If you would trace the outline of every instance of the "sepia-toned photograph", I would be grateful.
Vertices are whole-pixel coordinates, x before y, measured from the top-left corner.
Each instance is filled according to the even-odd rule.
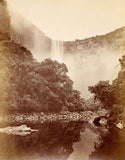
[[[0,0],[0,160],[125,160],[125,0]]]

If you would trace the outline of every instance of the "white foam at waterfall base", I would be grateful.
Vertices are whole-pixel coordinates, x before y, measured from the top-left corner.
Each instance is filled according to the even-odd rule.
[[[63,41],[53,40],[51,42],[51,58],[52,60],[56,60],[61,63],[62,61],[63,63]]]

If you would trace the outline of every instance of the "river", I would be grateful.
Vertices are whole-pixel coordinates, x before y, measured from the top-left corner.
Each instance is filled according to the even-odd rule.
[[[95,144],[99,144],[98,145],[102,142],[101,139],[102,134],[106,134],[107,130],[104,126],[99,127],[95,126],[92,122],[89,122],[78,119],[74,121],[71,119],[67,121],[65,120],[58,121],[54,120],[50,121],[45,121],[41,123],[39,121],[35,121],[34,123],[31,121],[20,121],[16,121],[12,123],[8,122],[8,126],[1,126],[0,131],[0,160],[89,160],[89,156],[94,150],[95,152]],[[16,118],[15,120],[22,120],[17,118]]]

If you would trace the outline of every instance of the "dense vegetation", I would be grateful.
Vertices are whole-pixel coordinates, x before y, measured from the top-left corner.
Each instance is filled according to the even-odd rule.
[[[97,151],[91,154],[90,159],[123,160],[125,159],[125,154],[124,150],[125,146],[125,131],[124,127],[120,129],[115,125],[119,123],[123,125],[125,124],[125,116],[124,118],[125,110],[125,56],[123,56],[121,60],[120,58],[121,70],[118,75],[118,78],[111,83],[108,81],[100,81],[97,85],[88,88],[95,96],[86,103],[84,101],[80,96],[80,92],[73,89],[73,83],[71,79],[67,75],[68,70],[65,64],[61,64],[55,61],[48,59],[39,63],[34,60],[31,53],[26,48],[22,47],[11,40],[9,32],[9,17],[6,9],[5,2],[2,0],[0,2],[0,85],[0,113],[13,112],[41,112],[79,111],[83,111],[84,107],[83,106],[87,108],[89,101],[92,101],[93,103],[89,105],[90,108],[96,104],[96,108],[102,107],[109,110],[108,124],[109,130],[108,134],[104,137],[103,142],[100,146]],[[12,149],[16,148],[15,150],[19,156],[27,153],[30,155],[32,151],[40,153],[44,153],[43,158],[47,154],[49,157],[54,156],[60,158],[60,154],[65,160],[73,150],[72,146],[74,142],[79,141],[80,137],[80,132],[83,127],[83,122],[72,122],[67,126],[58,124],[50,125],[43,124],[40,132],[35,132],[31,136],[23,138],[11,136],[11,142],[8,137],[10,136],[2,135],[0,144],[3,148],[0,152],[1,155],[9,157],[15,155]],[[9,149],[8,154],[5,153],[8,147]],[[34,150],[34,145],[36,147]]]
[[[100,101],[103,105],[103,107],[109,110],[110,112],[110,119],[114,118],[114,121],[119,119],[120,122],[120,118],[124,119],[123,115],[124,117],[125,100],[125,56],[123,56],[121,60],[120,58],[119,60],[121,67],[121,69],[118,75],[117,79],[116,79],[111,83],[108,81],[100,81],[97,85],[93,86],[90,86],[89,89],[94,95],[95,99]],[[114,117],[116,115],[118,117]]]
[[[6,79],[4,83],[7,81],[6,89],[4,89],[6,96],[6,101],[8,104],[7,109],[12,110],[16,110],[25,112],[28,111],[35,111],[54,112],[58,112],[62,110],[67,111],[78,111],[83,110],[83,107],[84,101],[80,96],[80,92],[76,90],[73,89],[73,83],[70,79],[67,74],[68,70],[64,63],[61,64],[56,61],[53,61],[49,59],[45,59],[47,60],[40,62],[42,63],[37,62],[32,58],[32,54],[23,47],[14,43],[15,42],[5,41],[7,42],[2,42],[0,47],[2,48],[0,53],[2,62],[4,62],[3,66],[3,70],[6,75]]]
[[[49,59],[44,60],[40,63],[35,61],[30,51],[11,40],[10,27],[10,17],[9,17],[6,4],[4,0],[1,0],[0,3],[0,80],[1,84],[0,89],[0,107],[1,111],[0,113],[4,113],[10,111],[28,112],[37,111],[49,112],[72,111],[79,111],[83,110],[84,100],[80,96],[80,92],[73,89],[73,84],[72,80],[68,77],[67,72],[68,72],[67,68],[65,64],[61,64],[56,61],[53,61]]]
[[[109,113],[108,123],[109,131],[106,137],[104,137],[103,142],[97,150],[95,153],[94,151],[90,157],[90,159],[97,159],[116,160],[124,160],[125,158],[125,154],[124,150],[125,146],[125,137],[124,139],[125,133],[125,127],[124,129],[125,121],[125,56],[123,56],[122,59],[119,59],[121,65],[121,69],[118,75],[117,79],[114,80],[111,85],[108,81],[101,81],[96,85],[92,87],[89,87],[89,90],[93,93],[95,94],[95,99],[99,100],[103,105],[103,107],[109,110],[110,114]],[[120,123],[120,127],[116,125]]]

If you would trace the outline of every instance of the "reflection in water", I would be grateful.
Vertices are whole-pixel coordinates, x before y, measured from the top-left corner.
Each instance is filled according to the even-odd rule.
[[[73,151],[73,143],[80,141],[80,131],[85,129],[85,125],[84,127],[84,122],[77,122],[61,123],[56,122],[52,123],[45,123],[40,125],[36,124],[29,126],[36,130],[37,128],[38,132],[33,132],[29,135],[22,136],[16,135],[8,135],[4,133],[1,133],[0,136],[1,139],[0,144],[1,151],[0,152],[0,160],[11,160],[9,159],[18,160],[33,160],[39,158],[42,160],[48,159],[49,160],[54,160],[67,159],[69,156]]]
[[[104,135],[107,131],[104,126],[102,127],[98,127],[94,126],[94,123],[92,123],[78,119],[75,121],[53,121],[44,121],[44,123],[40,123],[39,121],[34,121],[34,123],[31,121],[27,121],[28,117],[27,115],[26,117],[25,126],[23,121],[18,122],[16,117],[13,120],[12,116],[10,116],[12,121],[13,122],[7,121],[7,125],[11,126],[9,127],[5,127],[5,126],[0,129],[0,140],[1,138],[0,145],[0,160],[39,160],[37,159],[44,160],[88,160],[90,155],[92,151],[95,151],[94,145],[100,143],[100,135]],[[25,115],[23,115],[23,113],[21,117],[20,113],[18,117],[20,121],[20,118]]]
[[[41,123],[27,123],[29,124],[19,126],[16,124],[10,127],[0,128],[0,160],[125,160],[125,151],[124,153],[125,144],[123,140],[124,138],[124,132],[125,134],[124,128],[120,129],[116,125],[112,126],[108,126],[109,130],[104,126],[97,127],[92,124],[77,120],[79,121],[61,122],[55,121],[51,122]]]
[[[89,158],[89,154],[90,156],[91,152],[95,150],[94,148],[94,144],[95,142],[98,143],[98,135],[94,133],[90,130],[86,128],[85,131],[86,132],[81,133],[81,141],[76,143],[73,145],[74,151],[69,157],[68,160],[80,160],[84,159],[82,160],[88,160]]]
[[[19,135],[24,136],[30,134],[31,134],[31,132],[37,131],[39,130],[31,129],[32,128],[25,126],[27,125],[20,125],[22,126],[17,126],[11,127],[9,126],[4,128],[0,128],[0,133],[4,133],[8,134]]]
[[[125,160],[125,128],[120,129],[115,126],[117,125],[112,125],[108,127],[110,128],[109,129],[108,133],[104,138],[103,136],[103,140],[100,146],[98,147],[96,147],[96,143],[94,147],[98,149],[90,155],[90,160]]]

